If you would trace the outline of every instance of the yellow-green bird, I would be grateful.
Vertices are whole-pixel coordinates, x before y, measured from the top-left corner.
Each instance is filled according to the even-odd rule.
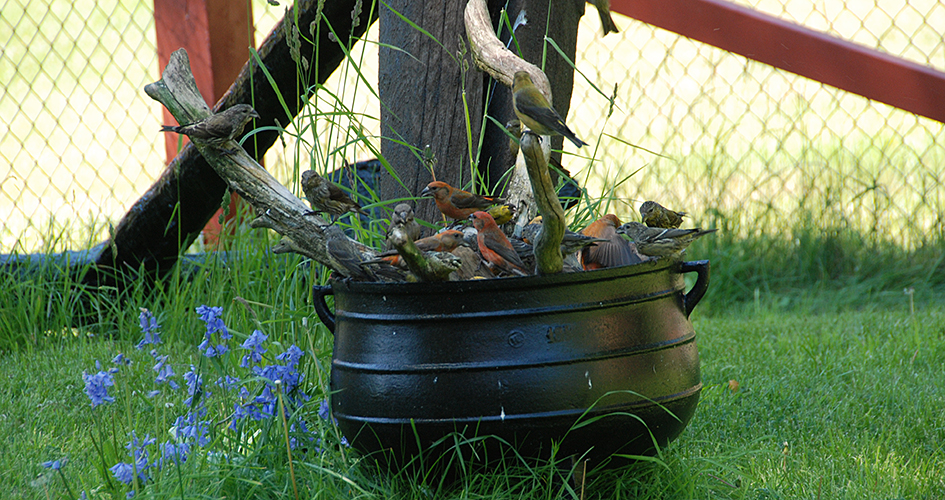
[[[604,36],[612,32],[617,33],[619,32],[610,13],[610,0],[592,0],[600,16]]]
[[[162,126],[160,132],[173,132],[186,135],[192,139],[199,140],[220,147],[228,141],[236,139],[242,131],[246,124],[254,118],[260,118],[257,112],[249,104],[237,104],[221,112],[214,114],[190,124],[177,126]],[[236,151],[224,149],[226,153],[236,153]]]
[[[513,85],[513,107],[516,115],[527,128],[540,135],[546,135],[550,136],[561,135],[567,138],[579,148],[587,144],[575,135],[567,126],[559,114],[554,110],[541,92],[534,84],[528,73],[524,71],[519,71],[514,74]]]
[[[650,227],[668,229],[673,228],[677,228],[681,225],[683,216],[686,216],[686,212],[678,212],[666,208],[654,201],[646,201],[640,206],[639,210],[644,224]]]

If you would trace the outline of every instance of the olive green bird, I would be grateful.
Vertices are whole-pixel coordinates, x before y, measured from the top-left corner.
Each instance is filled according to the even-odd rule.
[[[707,234],[714,233],[717,229],[703,230],[699,228],[689,229],[677,229],[673,228],[665,229],[648,227],[638,222],[628,222],[618,227],[617,232],[626,235],[631,238],[640,254],[659,257],[677,254],[683,251],[695,240]]]
[[[683,217],[686,217],[686,212],[678,212],[666,208],[654,201],[646,201],[639,208],[643,223],[647,226],[655,228],[662,228],[666,229],[677,228],[681,225]]]
[[[552,108],[550,104],[541,92],[534,84],[529,74],[524,71],[519,71],[514,74],[513,85],[513,104],[514,112],[523,125],[537,134],[551,136],[562,135],[575,144],[579,148],[587,144],[580,139],[568,127],[557,111]]]

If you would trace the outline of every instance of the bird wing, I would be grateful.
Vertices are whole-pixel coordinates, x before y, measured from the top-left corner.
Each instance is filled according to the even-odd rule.
[[[455,207],[460,209],[477,208],[487,208],[495,203],[495,202],[490,198],[466,192],[464,193],[456,192],[450,197],[450,201]]]
[[[509,246],[504,245],[498,238],[489,234],[485,234],[484,241],[487,248],[500,256],[506,261],[515,266],[524,269],[525,265],[515,250]]]

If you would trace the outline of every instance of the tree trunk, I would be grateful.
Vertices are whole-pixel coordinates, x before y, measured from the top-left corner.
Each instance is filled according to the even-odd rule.
[[[413,0],[393,0],[382,6],[379,15],[381,43],[397,49],[382,45],[379,51],[378,84],[381,106],[382,153],[395,170],[403,186],[387,175],[381,177],[381,198],[388,199],[416,196],[434,178],[459,187],[467,185],[472,180],[464,104],[464,90],[470,118],[469,126],[474,140],[478,137],[482,116],[482,78],[470,64],[468,55],[461,55],[461,47],[465,46],[463,14],[465,0],[446,0],[435,2],[420,2]],[[432,201],[419,201],[415,210],[418,217],[433,222],[442,219]],[[423,150],[428,144],[436,162],[432,173],[425,167],[420,154],[407,145]],[[419,31],[404,18],[430,33],[435,40]],[[464,75],[463,64],[468,68]]]

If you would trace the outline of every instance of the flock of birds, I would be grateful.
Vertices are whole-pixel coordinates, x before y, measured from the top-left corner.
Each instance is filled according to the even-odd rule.
[[[538,217],[510,238],[502,228],[514,217],[514,210],[501,199],[470,193],[441,181],[433,181],[418,196],[432,198],[443,217],[456,221],[435,234],[422,238],[422,227],[409,204],[398,204],[391,215],[386,248],[376,259],[363,260],[360,254],[342,234],[338,226],[329,225],[328,252],[353,276],[369,280],[381,276],[403,276],[408,264],[399,252],[405,247],[392,244],[393,228],[400,228],[397,238],[406,235],[421,252],[448,252],[458,256],[461,265],[456,272],[459,279],[505,276],[526,276],[536,273],[533,248],[543,228]],[[622,222],[615,214],[606,214],[578,232],[566,231],[561,246],[565,272],[583,271],[636,264],[654,258],[678,255],[696,239],[715,231],[697,228],[680,229],[685,213],[668,209],[653,201],[647,201],[640,206],[641,222]],[[545,136],[562,135],[580,148],[587,144],[577,137],[534,84],[527,72],[519,71],[514,74],[512,89],[513,108],[518,120],[510,129],[510,135],[519,136],[524,125],[532,133]],[[250,105],[240,104],[188,125],[163,127],[161,131],[185,134],[192,138],[221,147],[226,154],[236,153],[224,145],[235,139],[249,121],[260,117]],[[367,215],[341,188],[310,169],[301,175],[301,186],[314,211],[337,217],[349,212]],[[509,147],[518,146],[514,140]]]
[[[398,226],[422,252],[449,252],[459,256],[468,269],[466,273],[459,273],[459,279],[531,275],[535,273],[534,245],[542,229],[541,218],[537,217],[522,229],[520,236],[508,236],[502,227],[512,221],[515,210],[501,199],[467,192],[441,181],[429,182],[419,195],[423,198],[431,198],[443,216],[453,221],[434,234],[422,238],[423,228],[409,203],[401,203],[395,206],[390,217],[387,248],[374,259],[358,262],[361,267],[388,266],[406,269],[406,262],[390,242],[392,230]],[[606,214],[577,232],[566,230],[561,245],[565,273],[637,264],[651,259],[679,255],[695,240],[717,229],[680,229],[686,212],[672,211],[653,201],[647,201],[640,206],[641,222],[631,221],[623,224],[615,214]],[[302,189],[314,212],[326,213],[334,218],[349,212],[360,214],[366,213],[342,189],[309,169],[301,175]]]

